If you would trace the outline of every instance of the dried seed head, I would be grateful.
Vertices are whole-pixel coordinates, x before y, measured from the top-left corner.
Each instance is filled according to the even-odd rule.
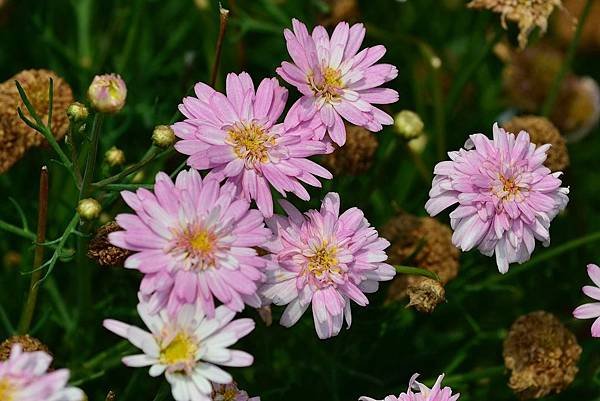
[[[332,26],[336,25],[340,22],[354,22],[359,18],[360,12],[358,0],[325,0],[329,8],[329,13],[321,18],[321,24],[327,26]]]
[[[88,89],[88,96],[93,107],[100,112],[105,113],[116,113],[120,111],[125,104],[127,95],[127,88],[123,79],[117,74],[96,75]]]
[[[92,198],[86,198],[79,201],[77,208],[77,212],[83,219],[88,220],[92,220],[98,218],[102,210],[101,204],[96,200]]]
[[[265,324],[269,328],[272,324],[273,320],[271,307],[270,305],[266,305],[259,308],[257,308],[257,310],[261,319]]]
[[[522,399],[540,398],[552,393],[558,393],[565,389],[574,379],[578,371],[577,366],[582,350],[578,344],[574,335],[552,314],[542,311],[538,311],[520,317],[514,322],[504,342],[503,356],[506,368],[511,371],[511,375],[508,386]]]
[[[445,291],[443,286],[436,280],[425,277],[418,277],[409,284],[407,288],[407,293],[410,301],[408,306],[412,306],[420,312],[428,313],[432,313],[437,305],[444,301],[445,301]]]
[[[51,126],[53,134],[57,140],[62,139],[68,130],[69,122],[65,112],[69,104],[73,102],[73,97],[71,89],[65,81],[49,70],[26,70],[21,72],[0,84],[0,174],[6,171],[15,163],[20,160],[29,148],[39,146],[46,143],[42,135],[25,124],[18,114],[17,109],[21,108],[26,117],[32,119],[22,101],[16,88],[15,80],[21,84],[38,115],[43,121],[47,121],[49,108],[49,78],[53,79],[53,102]]]
[[[515,117],[501,125],[508,131],[517,134],[522,130],[529,133],[531,141],[537,145],[550,144],[552,145],[548,152],[548,157],[544,163],[552,172],[563,171],[569,164],[569,155],[565,140],[560,134],[558,130],[551,121],[543,117],[535,116],[524,116],[520,117]]]
[[[407,140],[414,139],[418,137],[423,133],[424,125],[423,121],[418,114],[412,111],[408,110],[404,110],[396,114],[394,121],[396,132],[402,137]]]
[[[560,128],[568,142],[575,142],[583,138],[589,134],[598,123],[600,119],[600,88],[597,82],[591,77],[578,77],[566,80],[566,84],[557,102],[558,105],[553,112],[551,117],[553,121]]]
[[[346,126],[347,138],[346,144],[342,147],[337,148],[334,152],[323,157],[323,164],[330,169],[337,175],[358,175],[366,172],[372,164],[373,158],[378,146],[378,141],[374,134],[361,127],[348,125]]]
[[[116,222],[112,221],[100,227],[97,231],[94,237],[90,242],[87,254],[89,258],[94,260],[101,266],[112,266],[110,267],[122,266],[127,258],[131,255],[131,251],[114,246],[109,242],[108,237],[110,233],[122,230],[120,226]]]
[[[116,398],[116,393],[112,391],[109,391],[108,395],[106,397],[105,401],[116,401],[117,397]]]
[[[20,335],[11,337],[6,340],[0,344],[0,361],[4,361],[8,359],[10,355],[12,348],[15,344],[20,344],[24,352],[31,352],[42,351],[50,354],[48,347],[39,340],[26,334],[27,335]]]
[[[170,126],[164,125],[159,125],[154,128],[152,136],[152,140],[154,145],[164,149],[168,148],[174,144],[176,139],[175,134],[173,130]]]
[[[125,153],[121,150],[114,146],[108,150],[105,154],[105,160],[108,165],[112,167],[116,167],[124,164],[125,162]]]
[[[452,233],[449,227],[430,217],[418,217],[405,213],[401,213],[392,219],[381,229],[381,235],[390,241],[391,245],[388,251],[389,263],[396,264],[407,264],[426,269],[439,275],[441,287],[457,276],[459,268],[459,251],[452,243],[451,239]],[[389,289],[387,298],[388,302],[398,301],[406,297],[410,286],[422,280],[421,276],[398,275],[393,281]]]
[[[562,7],[561,0],[472,0],[467,6],[471,8],[482,9],[487,9],[501,14],[502,25],[506,30],[506,20],[512,21],[518,24],[520,31],[518,39],[519,44],[522,49],[526,47],[529,35],[537,25],[543,34],[547,30],[548,20],[554,9]]]

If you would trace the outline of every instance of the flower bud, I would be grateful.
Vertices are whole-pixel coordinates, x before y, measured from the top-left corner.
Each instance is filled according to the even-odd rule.
[[[77,207],[77,212],[83,219],[88,220],[92,220],[98,218],[101,212],[102,208],[99,202],[92,198],[85,198],[87,199],[82,199],[79,203]]]
[[[173,145],[175,141],[175,136],[174,132],[172,128],[166,125],[157,125],[154,129],[152,136],[152,140],[154,145],[161,148],[165,149]]]
[[[428,138],[427,135],[422,135],[418,137],[409,141],[408,141],[407,145],[408,147],[413,153],[418,154],[422,154],[426,147],[428,142]]]
[[[125,104],[127,93],[127,88],[125,83],[119,75],[115,74],[107,74],[95,76],[88,90],[88,95],[93,107],[100,112],[105,113],[116,113],[120,111]]]
[[[87,107],[83,104],[79,102],[75,102],[70,104],[66,112],[69,119],[72,123],[83,123],[88,117],[89,113]]]
[[[114,146],[108,150],[105,154],[105,160],[106,162],[110,167],[114,167],[122,165],[125,163],[125,155],[123,151]]]
[[[403,110],[396,115],[394,120],[396,129],[398,134],[407,140],[410,140],[418,137],[423,133],[424,124],[418,114],[412,111],[408,110]]]

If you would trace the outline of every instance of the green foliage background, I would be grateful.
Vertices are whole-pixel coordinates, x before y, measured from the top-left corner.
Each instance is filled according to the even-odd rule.
[[[241,388],[266,400],[355,400],[361,395],[380,397],[405,390],[409,377],[416,371],[429,380],[444,372],[448,375],[446,383],[462,394],[461,401],[500,401],[517,399],[508,388],[502,360],[502,341],[512,322],[522,314],[541,309],[554,313],[575,333],[584,349],[578,376],[569,390],[546,400],[600,400],[600,341],[589,337],[590,322],[575,321],[570,312],[584,300],[579,288],[588,283],[584,265],[600,261],[599,240],[585,242],[589,236],[600,232],[600,187],[598,157],[600,134],[597,129],[584,140],[569,146],[571,163],[564,180],[571,188],[571,201],[566,212],[553,222],[551,248],[538,247],[530,264],[512,267],[508,275],[500,277],[493,260],[472,252],[461,256],[461,275],[446,288],[448,301],[430,315],[422,315],[400,303],[383,306],[386,287],[373,297],[369,308],[356,308],[352,329],[327,342],[317,340],[309,313],[294,328],[264,327],[253,309],[243,314],[258,320],[256,331],[239,345],[256,356],[254,367],[232,371]],[[130,89],[126,109],[106,121],[101,138],[101,154],[115,144],[124,149],[129,163],[140,159],[149,145],[153,126],[171,122],[180,100],[195,82],[209,79],[218,27],[217,5],[211,0],[205,10],[199,10],[192,0],[10,0],[0,16],[0,81],[28,68],[47,68],[55,71],[72,85],[76,98],[82,100],[93,75],[105,72],[120,72]],[[360,2],[368,44],[383,43],[389,50],[384,60],[399,67],[399,77],[390,84],[400,92],[400,101],[388,110],[414,109],[423,117],[431,140],[423,156],[429,171],[438,160],[439,132],[444,131],[443,151],[459,148],[471,132],[490,132],[492,124],[509,105],[501,89],[501,62],[491,53],[486,53],[454,105],[447,102],[454,82],[475,62],[499,24],[498,15],[466,9],[461,0],[372,0]],[[111,317],[134,323],[139,322],[134,309],[140,276],[131,270],[99,268],[85,258],[77,260],[73,255],[76,237],[69,239],[68,251],[42,286],[32,333],[48,344],[56,356],[56,366],[67,366],[92,401],[102,401],[110,388],[117,392],[119,401],[157,400],[166,397],[164,379],[151,379],[143,369],[128,369],[118,359],[133,350],[100,326],[103,318]],[[232,0],[223,3],[233,11],[224,47],[219,87],[226,72],[249,71],[256,80],[275,75],[274,69],[288,57],[282,32],[293,16],[312,26],[328,7],[320,0]],[[328,190],[340,192],[344,208],[360,206],[375,226],[382,226],[398,207],[420,216],[431,184],[422,178],[391,128],[379,133],[380,145],[373,168],[361,177],[337,177],[320,190],[312,188],[310,205],[292,199],[302,209],[314,207]],[[49,162],[51,188],[48,239],[58,238],[72,216],[77,194],[63,168],[49,161],[54,156],[47,150],[33,150],[0,180],[0,219],[19,225],[19,218],[9,197],[18,202],[34,231],[37,208],[37,175],[41,165]],[[31,241],[0,231],[0,255],[13,250],[23,254],[20,268],[4,266],[0,271],[0,339],[7,337],[18,319],[29,282],[33,253]],[[600,78],[600,60],[597,55],[577,55],[573,67],[575,73]],[[157,170],[173,171],[183,159],[177,155],[154,163],[144,171],[148,184]],[[429,50],[443,61],[438,73],[428,65]],[[113,214],[126,209],[117,201],[108,211]],[[299,95],[292,88],[289,104]]]

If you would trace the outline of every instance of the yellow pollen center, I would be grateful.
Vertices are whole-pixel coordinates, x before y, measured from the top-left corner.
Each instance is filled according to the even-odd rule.
[[[200,231],[190,240],[190,244],[194,251],[202,253],[208,253],[212,250],[213,246],[213,241],[210,234],[206,231]]]
[[[167,365],[175,365],[181,363],[192,363],[196,360],[195,356],[198,350],[198,344],[192,340],[188,334],[184,333],[179,333],[166,347],[161,350],[159,359],[162,364]]]
[[[238,393],[238,391],[234,388],[230,388],[226,390],[225,391],[222,395],[222,401],[234,401]]]
[[[335,88],[339,88],[342,86],[341,73],[339,70],[331,68],[332,67],[326,67],[324,71],[323,72],[324,81],[326,86]]]
[[[518,185],[517,187],[513,179],[507,179],[503,177],[499,178],[503,184],[503,190],[508,193],[513,194],[517,193],[519,190]]]
[[[338,99],[340,96],[339,90],[343,88],[342,74],[340,70],[329,67],[325,67],[322,71],[322,82],[315,82],[312,73],[308,77],[308,83],[315,95],[322,96],[328,102]]]
[[[7,379],[0,379],[0,400],[5,401],[13,401],[13,398],[12,393],[14,389],[13,387]]]
[[[309,272],[313,274],[318,278],[320,278],[326,273],[339,273],[338,261],[336,257],[336,251],[337,251],[335,247],[328,247],[325,243],[316,251],[315,255],[309,258],[308,267]]]
[[[228,132],[229,137],[227,142],[233,146],[236,156],[252,164],[257,162],[266,163],[269,161],[268,150],[276,144],[275,138],[264,131],[264,129],[255,123],[251,123],[240,127],[235,127]]]

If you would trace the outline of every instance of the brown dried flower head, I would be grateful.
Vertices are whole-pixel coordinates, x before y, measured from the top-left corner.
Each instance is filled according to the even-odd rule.
[[[14,163],[21,159],[27,150],[32,147],[39,146],[46,142],[43,136],[25,124],[18,115],[17,108],[20,107],[25,115],[30,117],[19,96],[15,83],[16,80],[21,84],[37,113],[43,121],[47,121],[49,104],[49,78],[53,79],[53,94],[52,131],[56,139],[60,140],[66,133],[69,125],[69,121],[66,114],[66,110],[73,101],[72,91],[68,84],[61,78],[51,71],[45,70],[26,70],[21,72],[0,84],[0,173],[7,171]]]
[[[350,23],[356,21],[360,15],[360,11],[358,3],[358,0],[325,0],[325,1],[329,7],[329,11],[327,15],[322,16],[320,19],[320,24],[327,26],[333,26],[340,22],[345,21]]]
[[[123,266],[126,258],[131,255],[130,251],[112,245],[108,240],[108,235],[113,232],[120,231],[121,227],[116,222],[112,221],[100,227],[97,231],[94,238],[90,241],[88,251],[87,253],[88,257],[94,260],[101,266],[109,266],[114,267],[119,266]]]
[[[530,34],[537,25],[544,34],[547,29],[548,20],[554,9],[562,7],[561,0],[472,0],[467,6],[471,8],[482,9],[487,9],[501,14],[501,19],[503,28],[507,28],[507,20],[515,22],[518,24],[520,32],[518,38],[519,44],[521,49],[525,48]]]
[[[563,171],[569,164],[569,155],[565,140],[553,123],[546,118],[537,116],[527,116],[515,117],[501,125],[508,131],[517,134],[521,131],[525,131],[529,133],[531,141],[539,146],[545,144],[551,144],[546,161],[544,163],[552,172]]]
[[[347,139],[346,144],[342,147],[336,148],[334,152],[323,157],[323,164],[328,168],[336,175],[358,175],[366,172],[372,164],[373,158],[378,146],[378,141],[374,134],[361,127],[350,125],[346,125]]]
[[[4,361],[8,359],[10,355],[12,348],[15,344],[20,344],[24,352],[30,352],[43,351],[50,354],[48,347],[39,340],[26,334],[26,335],[13,336],[7,339],[0,344],[0,361]]]
[[[445,292],[444,288],[439,281],[425,277],[418,277],[409,284],[407,288],[407,294],[410,301],[408,306],[412,306],[420,312],[428,313],[432,313],[437,305],[445,301]]]
[[[514,322],[504,342],[503,356],[506,368],[512,372],[508,385],[521,399],[541,398],[551,393],[558,393],[565,389],[574,379],[578,371],[577,366],[582,350],[578,344],[574,335],[552,314],[542,311],[537,311],[520,317]]]
[[[452,243],[451,238],[452,234],[449,227],[430,217],[418,217],[405,213],[401,213],[392,219],[381,229],[381,235],[390,241],[391,245],[388,250],[389,264],[407,264],[426,269],[437,274],[440,280],[440,286],[444,285],[457,276],[459,268],[459,250]],[[408,296],[408,288],[412,286],[417,288],[422,284],[423,278],[418,276],[398,275],[392,283],[389,289],[387,298],[388,302],[400,300]]]

